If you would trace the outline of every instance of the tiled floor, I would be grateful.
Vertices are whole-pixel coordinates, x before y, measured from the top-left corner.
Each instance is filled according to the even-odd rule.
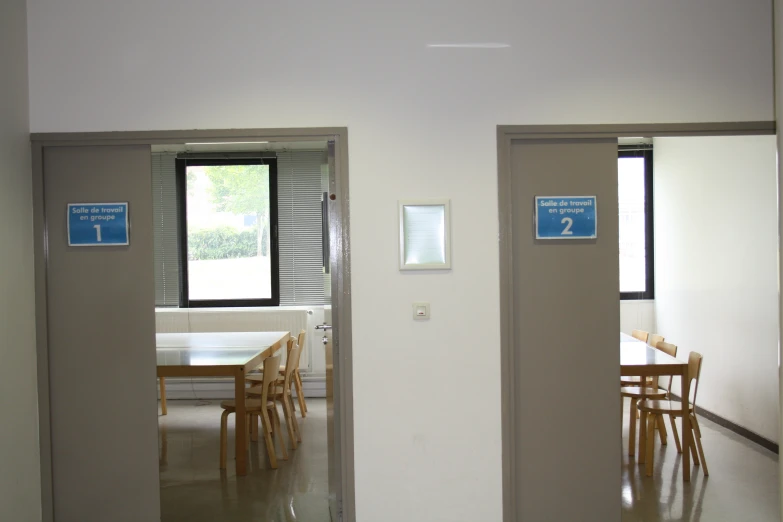
[[[223,473],[219,469],[219,426],[221,411],[218,400],[206,401],[168,401],[168,416],[159,416],[160,436],[160,451],[161,509],[163,522],[228,522],[241,521],[286,522],[296,521],[317,522],[329,522],[328,503],[328,469],[326,419],[326,404],[324,399],[308,399],[308,417],[303,420],[299,418],[303,442],[296,451],[289,451],[289,461],[279,460],[279,469],[270,470],[263,444],[251,443],[250,471],[247,477],[236,477],[233,457],[233,415],[229,419],[228,467]]]
[[[239,479],[235,476],[233,461],[233,421],[229,421],[229,466],[222,474],[218,468],[219,401],[169,401],[169,416],[159,417],[162,452],[165,447],[165,458],[161,462],[162,522],[262,521],[267,522],[328,522],[327,483],[326,410],[324,399],[308,399],[308,418],[301,422],[304,442],[276,471],[269,470],[263,446],[252,445],[250,475]],[[622,522],[686,521],[691,522],[779,522],[778,456],[701,417],[703,444],[711,474],[706,479],[698,467],[694,467],[691,484],[683,484],[681,476],[681,459],[670,436],[670,445],[661,447],[656,441],[654,477],[645,477],[644,468],[627,455],[628,404],[627,400],[623,428],[622,494]]]
[[[666,417],[670,443],[663,447],[656,438],[654,475],[646,478],[644,467],[627,455],[629,403],[626,399],[623,426],[622,499],[622,522],[686,521],[695,522],[780,522],[778,468],[777,455],[701,417],[699,421],[702,432],[702,441],[710,475],[706,478],[697,466],[693,467],[691,482],[687,484],[682,481],[681,457],[677,452]]]

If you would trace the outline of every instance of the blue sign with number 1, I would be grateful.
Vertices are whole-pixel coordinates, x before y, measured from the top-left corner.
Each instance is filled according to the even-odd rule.
[[[581,196],[579,197],[535,197],[536,211],[536,239],[593,239],[597,237],[597,196]]]
[[[129,245],[128,218],[128,203],[81,203],[77,204],[68,204],[68,236],[69,246],[106,246]]]

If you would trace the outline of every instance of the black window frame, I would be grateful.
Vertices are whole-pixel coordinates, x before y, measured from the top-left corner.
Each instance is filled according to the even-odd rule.
[[[618,153],[618,159],[623,158],[643,157],[645,170],[644,180],[645,190],[645,207],[644,211],[645,219],[645,291],[641,292],[620,292],[620,300],[653,300],[655,296],[654,247],[653,196],[653,152],[652,147],[642,148],[635,146],[626,149],[621,146]]]
[[[176,174],[178,206],[178,222],[180,246],[180,308],[258,307],[276,307],[280,305],[279,246],[278,225],[278,202],[277,159],[268,157],[248,158],[230,158],[211,159],[189,158],[176,158]],[[187,166],[216,166],[218,165],[269,165],[270,229],[270,238],[271,298],[265,299],[230,299],[190,300],[189,294],[187,226]]]

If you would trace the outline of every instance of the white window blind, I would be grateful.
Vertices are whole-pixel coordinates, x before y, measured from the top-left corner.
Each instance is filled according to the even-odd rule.
[[[177,190],[175,165],[176,153],[152,153],[152,160],[154,251],[155,307],[178,307],[180,302],[180,266],[177,203]]]
[[[305,151],[297,150],[278,153],[278,213],[280,284],[281,305],[312,305],[324,303],[324,285],[322,243],[322,197],[321,166],[324,162],[324,151]]]

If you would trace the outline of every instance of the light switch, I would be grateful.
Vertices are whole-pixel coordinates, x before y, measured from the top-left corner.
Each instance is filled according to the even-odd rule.
[[[419,320],[430,319],[430,304],[426,302],[417,302],[413,304],[413,315],[414,319]]]

